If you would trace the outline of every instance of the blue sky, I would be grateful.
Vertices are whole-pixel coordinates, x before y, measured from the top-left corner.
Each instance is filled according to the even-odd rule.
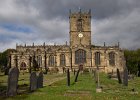
[[[24,32],[26,34],[33,32],[33,31],[30,27],[24,26],[20,26],[17,24],[7,23],[5,24],[6,23],[2,24],[1,23],[0,27],[5,29],[9,31],[18,32]]]
[[[39,44],[42,45],[45,41],[47,45],[48,44],[64,44],[66,40],[67,41],[69,42],[69,8],[73,11],[78,11],[80,6],[83,12],[84,11],[88,11],[90,8],[92,12],[92,44],[97,45],[103,45],[104,41],[108,45],[114,45],[118,43],[116,42],[120,42],[121,48],[134,49],[140,48],[140,27],[139,29],[140,23],[140,0],[58,0],[5,0],[1,0],[0,3],[0,51],[3,51],[9,48],[14,48],[16,47],[16,43],[25,45],[24,44],[26,43],[28,45],[32,45],[33,41],[35,44]]]

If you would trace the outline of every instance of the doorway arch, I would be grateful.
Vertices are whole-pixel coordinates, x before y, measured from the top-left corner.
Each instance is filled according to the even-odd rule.
[[[20,66],[20,70],[26,70],[26,63],[24,62],[22,62]]]

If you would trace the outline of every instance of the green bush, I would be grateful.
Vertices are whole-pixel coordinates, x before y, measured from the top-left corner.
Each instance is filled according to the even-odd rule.
[[[126,50],[125,49],[124,54],[126,61],[126,65],[128,69],[130,72],[130,73],[135,74],[137,73],[139,65],[138,67],[138,63],[140,63],[140,49],[137,50]]]

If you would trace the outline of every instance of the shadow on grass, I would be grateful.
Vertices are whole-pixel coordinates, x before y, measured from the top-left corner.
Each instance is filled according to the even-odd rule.
[[[2,76],[7,76],[9,75],[0,74],[0,78]]]
[[[7,86],[2,86],[4,85],[0,84],[0,100],[4,100],[9,98],[17,100],[24,99],[28,97],[28,93],[29,94],[33,93],[29,91],[29,86],[27,84],[19,85],[18,86],[17,95],[12,97],[8,97],[6,94],[7,90]],[[24,96],[21,96],[22,95]]]
[[[1,97],[5,97],[6,95],[6,91],[7,87],[0,84],[0,100],[1,98]]]

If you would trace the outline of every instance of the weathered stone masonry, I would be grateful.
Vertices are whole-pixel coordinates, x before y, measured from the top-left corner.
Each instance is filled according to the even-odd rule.
[[[123,70],[124,65],[125,67],[124,53],[119,46],[119,44],[114,46],[106,46],[104,43],[104,46],[96,46],[92,44],[91,43],[91,11],[86,12],[82,12],[81,10],[78,12],[70,12],[69,18],[70,30],[69,34],[70,38],[69,45],[67,43],[64,45],[46,45],[45,43],[42,45],[34,45],[30,46],[26,45],[22,46],[23,45],[17,45],[15,51],[11,52],[11,68],[16,66],[21,70],[25,69],[23,70],[29,71],[31,65],[32,68],[33,66],[33,59],[35,59],[37,66],[44,70],[45,68],[46,67],[50,69],[57,68],[61,73],[64,68],[77,69],[79,65],[82,65],[84,69],[94,69],[98,66],[101,71],[107,72],[111,72],[112,70],[116,71],[117,68],[121,70]]]

